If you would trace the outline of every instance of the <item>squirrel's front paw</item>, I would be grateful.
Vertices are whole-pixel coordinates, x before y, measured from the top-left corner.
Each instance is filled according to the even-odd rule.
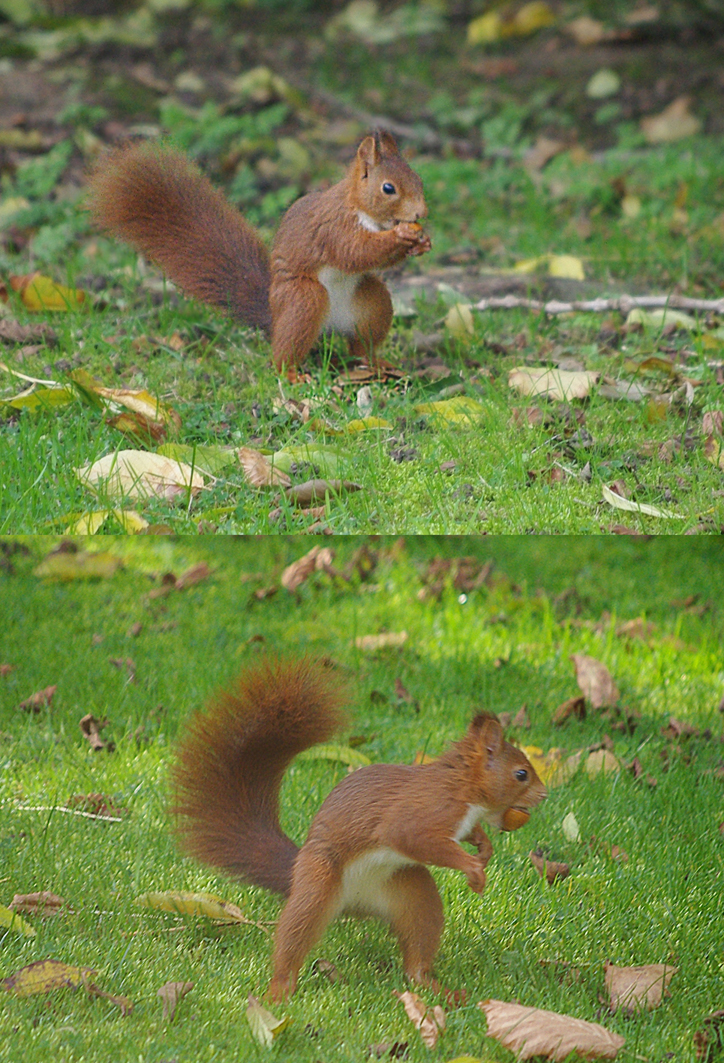
[[[406,248],[409,255],[419,255],[431,249],[431,242],[429,236],[425,234],[421,225],[416,222],[399,222],[394,228],[394,232],[398,239]]]
[[[468,886],[475,892],[482,895],[486,886],[486,873],[482,866],[478,865],[477,867],[469,872],[467,876]]]

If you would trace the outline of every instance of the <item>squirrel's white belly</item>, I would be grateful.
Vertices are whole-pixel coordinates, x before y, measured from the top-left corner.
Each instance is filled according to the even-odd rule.
[[[384,888],[386,882],[398,869],[416,863],[390,848],[380,848],[369,851],[346,865],[342,877],[342,887],[337,906],[338,913],[344,910],[357,910],[386,919],[390,917],[387,894]]]
[[[357,287],[364,274],[351,274],[343,272],[332,267],[322,267],[318,273],[318,280],[327,290],[329,301],[329,308],[323,324],[324,331],[334,330],[349,335],[355,333],[356,323],[356,313],[354,305],[354,299]]]

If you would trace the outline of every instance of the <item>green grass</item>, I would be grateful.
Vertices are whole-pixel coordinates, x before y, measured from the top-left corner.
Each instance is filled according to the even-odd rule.
[[[446,929],[436,968],[445,987],[468,990],[467,1004],[448,1013],[448,1031],[433,1054],[423,1047],[391,992],[404,986],[395,945],[384,928],[372,922],[335,923],[304,968],[297,996],[278,1012],[294,1019],[274,1051],[280,1058],[358,1060],[377,1042],[409,1041],[409,1059],[451,1059],[461,1054],[504,1061],[512,1056],[486,1038],[484,1020],[474,1003],[486,997],[511,999],[601,1022],[627,1037],[620,1059],[694,1059],[692,1034],[721,1000],[722,783],[715,770],[721,760],[722,550],[714,540],[429,539],[367,541],[379,564],[368,582],[314,576],[292,598],[284,591],[258,602],[252,592],[277,582],[283,567],[304,551],[290,539],[113,539],[105,545],[126,564],[110,581],[51,583],[32,575],[50,539],[6,540],[0,661],[16,668],[0,680],[0,903],[19,893],[50,889],[66,898],[73,911],[46,921],[30,916],[35,939],[2,930],[1,977],[43,957],[95,967],[100,988],[132,998],[136,1009],[126,1019],[108,1002],[68,991],[22,999],[0,995],[0,1059],[32,1061],[219,1059],[260,1057],[244,1019],[247,993],[262,993],[268,977],[269,937],[253,926],[229,930],[136,909],[132,899],[148,889],[207,889],[237,903],[255,920],[275,920],[279,903],[263,891],[235,883],[179,857],[168,829],[166,781],[173,743],[185,717],[220,683],[267,648],[329,654],[354,677],[353,731],[371,760],[408,762],[418,749],[436,753],[462,730],[477,705],[514,713],[526,703],[532,728],[514,734],[522,743],[573,751],[611,735],[616,756],[626,764],[636,755],[659,783],[651,790],[626,771],[590,780],[583,772],[553,791],[522,831],[495,838],[488,890],[480,900],[454,872],[435,871],[446,909]],[[587,652],[607,664],[621,690],[621,703],[642,713],[632,735],[597,716],[553,730],[550,713],[577,689],[569,654]],[[608,1016],[599,1003],[606,959],[620,965],[665,962],[677,965],[669,1000],[650,1014],[629,1019]],[[283,795],[285,826],[297,840],[344,768],[330,761],[305,761],[292,766]],[[448,585],[439,600],[418,598],[421,574],[432,557],[464,555],[497,562],[489,587],[466,594]],[[52,811],[76,793],[109,794],[130,813],[119,823],[102,823]],[[178,572],[201,559],[213,566],[211,578],[185,591],[148,599],[162,572]],[[531,868],[526,854],[538,844],[573,867],[566,882],[547,888]],[[410,634],[403,650],[369,657],[353,648],[353,637],[387,629]],[[107,718],[117,751],[93,755],[77,723],[87,712]],[[195,982],[173,1025],[163,1022],[156,990],[169,979]],[[35,690],[58,683],[51,709],[30,716],[15,707]],[[712,735],[671,742],[660,733],[670,714]],[[654,625],[646,641],[615,633],[622,622],[639,616]],[[349,564],[361,540],[331,539],[339,569]],[[565,842],[560,822],[572,810],[580,825],[583,843]],[[343,979],[333,985],[310,963],[316,955],[334,962]],[[136,682],[108,661],[128,657],[135,662]],[[400,679],[417,704],[396,700],[394,681]],[[612,843],[627,851],[627,864],[605,856]],[[572,981],[555,961],[580,969]]]
[[[284,394],[313,401],[316,425],[303,424],[273,405],[280,391],[264,340],[165,288],[154,269],[140,268],[131,250],[91,233],[79,198],[82,174],[109,117],[130,124],[156,122],[200,163],[268,238],[289,201],[320,182],[335,180],[365,125],[351,121],[343,134],[322,120],[314,126],[298,95],[256,102],[203,93],[194,109],[177,96],[159,98],[118,72],[110,74],[91,48],[87,74],[72,66],[77,92],[57,118],[65,139],[43,154],[20,154],[20,165],[3,175],[3,202],[22,196],[28,205],[7,219],[12,231],[0,252],[0,276],[36,269],[89,291],[87,311],[53,314],[58,346],[10,345],[0,360],[29,376],[67,382],[70,372],[83,368],[109,387],[146,388],[179,411],[182,445],[260,446],[271,452],[293,445],[332,447],[334,472],[318,459],[301,463],[292,479],[338,474],[363,488],[330,501],[322,520],[331,532],[597,533],[619,523],[650,533],[717,532],[724,523],[721,468],[706,459],[702,415],[721,408],[722,319],[702,316],[692,332],[626,332],[619,314],[549,319],[525,310],[478,313],[475,334],[463,343],[445,333],[437,354],[451,373],[441,384],[414,375],[422,360],[412,331],[439,332],[448,307],[442,297],[418,302],[415,318],[398,317],[384,354],[413,374],[404,384],[372,384],[373,414],[390,421],[391,429],[325,437],[320,420],[342,430],[358,416],[355,386],[335,391],[339,365],[329,344],[309,361],[312,383],[282,388]],[[693,107],[711,130],[671,145],[646,146],[637,119],[655,108],[650,87],[664,71],[677,86],[680,67],[718,70],[716,56],[698,43],[677,66],[674,45],[617,51],[614,64],[625,89],[619,114],[604,121],[584,89],[596,58],[581,48],[540,64],[546,36],[492,50],[518,64],[518,72],[488,78],[475,72],[488,56],[464,45],[459,25],[413,49],[406,40],[374,50],[353,40],[320,41],[318,22],[293,35],[286,24],[275,37],[261,16],[245,42],[234,36],[233,13],[226,11],[213,29],[214,47],[273,48],[281,75],[303,72],[311,99],[318,90],[347,105],[426,125],[440,138],[440,148],[412,156],[425,184],[434,252],[406,268],[403,276],[432,271],[454,288],[459,279],[444,268],[467,253],[470,275],[509,269],[519,260],[551,253],[578,255],[586,268],[587,294],[632,291],[718,297],[724,268],[722,146],[717,98],[703,78]],[[86,512],[110,507],[78,482],[73,469],[134,444],[80,398],[54,411],[2,411],[0,434],[0,531],[32,533],[71,530]],[[232,463],[191,504],[139,502],[145,520],[186,534],[201,527],[223,533],[304,532],[318,517],[286,507],[280,519],[269,520],[279,503],[278,493],[255,490]],[[516,396],[508,387],[508,370],[521,364],[552,364],[569,357],[611,379],[651,388],[652,401],[610,400],[595,391],[589,401],[573,403],[586,425],[570,424],[571,410]],[[481,420],[473,424],[434,425],[415,408],[452,385],[482,404]],[[621,513],[602,502],[602,487],[620,479],[632,499],[676,514],[670,519]],[[564,151],[531,178],[522,161],[539,134],[562,138],[579,150]],[[511,426],[512,414],[539,405],[551,424],[528,429]],[[172,80],[183,67],[184,52],[153,54],[158,73]],[[3,371],[0,396],[15,396],[27,383]],[[52,316],[31,314],[13,297],[7,311],[26,324]],[[640,214],[628,219],[622,211],[623,194],[640,202]],[[685,401],[657,403],[656,396],[678,391]],[[214,65],[202,49],[193,61]],[[122,530],[109,516],[103,531]],[[460,158],[462,140],[475,157]],[[168,343],[178,333],[181,351]]]

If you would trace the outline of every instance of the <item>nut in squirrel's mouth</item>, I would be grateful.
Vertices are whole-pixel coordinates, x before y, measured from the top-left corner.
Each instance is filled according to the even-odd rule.
[[[530,811],[526,808],[519,806],[511,806],[503,813],[500,826],[501,830],[506,831],[512,831],[521,827],[527,823],[530,818]]]

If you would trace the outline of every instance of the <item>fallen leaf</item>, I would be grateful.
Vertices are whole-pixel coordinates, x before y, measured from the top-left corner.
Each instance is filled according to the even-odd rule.
[[[629,311],[624,326],[639,325],[660,329],[668,325],[673,325],[690,330],[695,330],[699,327],[696,319],[683,311],[668,307],[655,309],[648,311],[639,307],[635,307]]]
[[[704,454],[707,460],[720,469],[724,470],[724,441],[719,437],[712,434],[707,437],[704,443]]]
[[[575,1052],[587,1059],[599,1058],[614,1059],[625,1043],[625,1039],[600,1025],[557,1013],[496,1000],[487,1000],[477,1004],[486,1016],[488,1027],[488,1036],[497,1040],[505,1047],[516,1053],[519,1059],[527,1059],[539,1055],[554,1061],[563,1061],[570,1053]]]
[[[149,527],[149,522],[135,510],[119,509],[104,509],[106,510],[87,511],[83,513],[68,526],[66,533],[70,535],[96,535],[109,519],[114,518],[127,534],[136,534],[143,531]]]
[[[384,430],[391,429],[395,426],[390,422],[380,417],[371,415],[363,418],[355,419],[347,423],[343,429],[343,433],[348,434],[354,434],[366,431],[375,430]]]
[[[459,395],[452,398],[415,405],[415,412],[422,415],[431,417],[434,423],[442,424],[455,423],[472,425],[478,423],[484,411],[484,406],[473,398],[463,395]]]
[[[304,750],[297,755],[296,760],[314,760],[323,759],[346,764],[353,768],[366,766],[371,763],[370,759],[364,754],[347,746],[335,745],[317,745],[310,749]]]
[[[606,37],[606,30],[603,23],[598,20],[586,15],[584,15],[567,22],[562,28],[572,36],[577,43],[585,47],[597,44]]]
[[[583,654],[575,654],[570,657],[574,664],[577,682],[584,696],[591,704],[596,709],[615,705],[620,697],[619,691],[615,684],[609,671],[603,664],[594,658]]]
[[[323,569],[331,563],[331,559],[328,553],[324,553],[326,548],[315,546],[303,556],[285,568],[282,574],[281,583],[284,588],[292,593],[316,570]]]
[[[591,751],[585,761],[585,770],[590,778],[594,778],[601,773],[606,773],[612,771],[620,771],[621,765],[613,753],[608,748]]]
[[[33,383],[31,386],[12,398],[1,400],[0,405],[16,410],[28,410],[34,412],[41,410],[50,410],[64,406],[73,402],[74,396],[68,388],[59,385],[47,386],[39,386]]]
[[[548,270],[549,276],[579,280],[581,281],[585,280],[585,272],[581,259],[572,255],[552,255],[549,257]]]
[[[26,308],[31,311],[66,311],[80,308],[85,300],[85,292],[58,284],[51,279],[36,272],[28,275],[11,275],[9,279],[12,289],[19,293],[22,301]]]
[[[29,894],[16,894],[8,907],[13,911],[37,915],[41,917],[48,917],[57,915],[66,903],[63,898],[48,891],[42,891]]]
[[[571,869],[567,863],[548,860],[540,850],[529,852],[529,857],[538,874],[542,877],[545,877],[547,882],[551,885],[568,877]]]
[[[564,818],[561,825],[562,831],[566,839],[571,842],[579,842],[581,839],[580,829],[576,818],[574,812],[569,812]]]
[[[358,636],[355,640],[355,647],[364,652],[375,652],[381,649],[394,648],[400,648],[408,640],[408,634],[405,630],[400,632],[388,632],[375,635]]]
[[[564,150],[566,146],[564,141],[550,138],[540,134],[532,147],[528,149],[523,157],[523,166],[531,173],[536,173],[541,171],[549,161]]]
[[[23,701],[17,706],[19,710],[35,713],[39,713],[43,707],[49,706],[57,689],[57,684],[45,688],[33,694]]]
[[[665,519],[683,519],[684,514],[678,514],[664,510],[649,504],[643,503],[636,503],[611,490],[607,485],[603,484],[602,489],[603,499],[613,507],[619,509]]]
[[[250,994],[248,998],[248,1005],[246,1011],[246,1017],[251,1029],[252,1034],[255,1040],[265,1047],[272,1047],[276,1039],[289,1024],[292,1019],[288,1016],[282,1019],[278,1019],[269,1011],[261,1005],[257,998]]]
[[[123,565],[122,559],[105,551],[87,552],[79,549],[75,551],[55,551],[47,555],[32,573],[39,578],[67,581],[81,579],[102,579],[111,578]]]
[[[248,447],[242,447],[237,450],[237,456],[245,475],[247,482],[252,486],[257,488],[279,485],[287,487],[291,484],[290,477],[275,466],[272,460],[258,451]]]
[[[455,337],[461,339],[468,337],[474,334],[475,330],[475,325],[472,310],[472,305],[468,302],[458,302],[451,307],[446,316],[444,324],[448,331]]]
[[[690,113],[689,108],[691,101],[690,96],[681,96],[676,99],[658,115],[641,118],[640,126],[646,140],[651,144],[675,141],[685,137],[692,136],[699,132],[701,125],[700,119]]]
[[[143,499],[155,496],[171,501],[197,495],[205,485],[203,477],[188,465],[157,453],[135,450],[122,450],[107,455],[93,463],[76,469],[76,474],[83,484],[95,490],[117,497],[127,496],[133,499]]]
[[[552,719],[554,726],[560,726],[573,716],[577,719],[584,719],[586,714],[585,697],[579,695],[571,697],[557,707],[553,714]]]
[[[88,740],[94,752],[99,752],[105,750],[110,753],[114,751],[115,745],[113,741],[109,740],[105,740],[100,737],[100,731],[110,723],[107,719],[100,721],[91,714],[87,714],[79,721],[79,725],[83,734]]]
[[[508,386],[525,395],[545,395],[560,401],[587,398],[593,385],[598,382],[601,373],[590,371],[575,372],[557,369],[517,367],[509,371]]]
[[[142,907],[184,915],[200,916],[226,923],[251,923],[237,906],[208,893],[171,890],[173,891],[149,892],[141,895],[134,899],[134,904]]]
[[[393,990],[393,994],[400,1000],[409,1019],[418,1030],[425,1045],[431,1049],[436,1046],[441,1032],[445,1029],[446,1023],[444,1010],[438,1005],[433,1008],[428,1009],[420,997],[411,991],[400,992]]]
[[[566,780],[568,773],[561,777],[562,768],[564,761],[564,752],[559,748],[553,748],[546,753],[537,746],[520,746],[521,750],[528,758],[542,782],[548,785],[553,785]]]
[[[703,1020],[702,1027],[696,1031],[693,1038],[696,1051],[696,1059],[702,1063],[713,1063],[724,1044],[724,1009],[720,1009],[713,1012]]]
[[[93,983],[84,980],[84,986],[89,995],[109,1000],[112,1003],[119,1007],[123,1016],[131,1014],[134,1006],[132,1001],[126,997],[109,993],[101,989]]]
[[[618,967],[611,964],[605,964],[605,982],[610,998],[610,1009],[613,1013],[620,1008],[632,1015],[637,1009],[650,1010],[660,1005],[664,994],[667,993],[669,983],[677,968],[669,965],[658,964],[630,967]]]
[[[285,492],[288,499],[302,508],[308,507],[315,502],[326,501],[329,495],[335,496],[347,492],[354,492],[363,490],[363,485],[354,482],[338,480],[315,479],[288,487]]]
[[[75,988],[82,984],[85,978],[96,973],[93,969],[86,967],[72,966],[55,959],[48,959],[35,962],[22,968],[1,982],[5,989],[19,997],[24,997],[44,993],[67,987]]]
[[[603,99],[616,94],[620,90],[621,84],[621,80],[618,74],[614,71],[608,68],[604,68],[597,71],[590,79],[586,87],[586,94],[589,98],[596,99]]]
[[[23,920],[17,912],[10,907],[0,906],[0,926],[22,934],[27,937],[34,937],[36,933],[35,929],[29,924]],[[7,979],[1,983],[7,988]]]
[[[163,1003],[163,1009],[162,1018],[167,1021],[173,1022],[178,1002],[194,988],[194,982],[166,982],[157,992]]]

